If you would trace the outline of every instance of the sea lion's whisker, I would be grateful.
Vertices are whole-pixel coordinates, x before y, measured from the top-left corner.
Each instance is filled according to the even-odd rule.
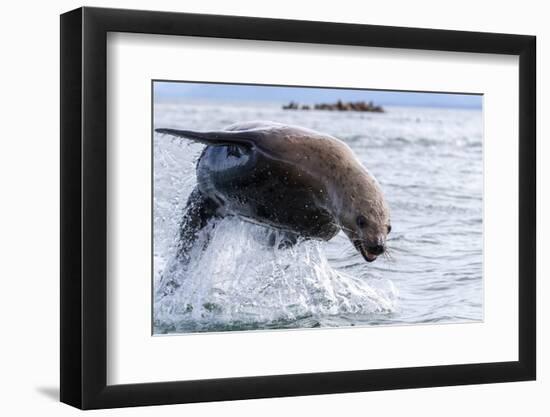
[[[341,228],[343,231],[347,231],[351,233],[355,233],[354,232],[353,230],[346,227],[333,222],[332,224],[337,227]]]
[[[330,222],[329,224],[333,226],[342,230],[343,231],[347,231],[351,233],[355,233],[354,232],[353,230],[346,227],[342,225],[335,222]]]

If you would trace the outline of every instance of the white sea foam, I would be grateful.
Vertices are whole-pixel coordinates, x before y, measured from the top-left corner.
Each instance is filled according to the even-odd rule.
[[[367,281],[331,267],[326,257],[324,244],[314,241],[303,241],[290,248],[279,248],[268,244],[266,229],[235,218],[226,218],[211,225],[203,235],[211,233],[211,241],[203,251],[200,238],[189,265],[183,266],[176,258],[172,259],[162,273],[156,294],[155,315],[158,327],[167,329],[187,326],[196,329],[205,329],[262,325],[262,326],[293,327],[295,323],[305,319],[319,323],[328,316],[382,313],[393,312],[396,296],[395,289],[391,286],[385,289],[372,287]]]

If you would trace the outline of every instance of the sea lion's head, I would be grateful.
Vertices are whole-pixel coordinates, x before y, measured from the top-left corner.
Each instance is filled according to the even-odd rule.
[[[340,226],[355,247],[367,262],[373,262],[380,255],[386,251],[386,239],[391,230],[391,226],[389,209],[377,180],[365,169],[350,184],[341,191],[341,204],[337,216]]]

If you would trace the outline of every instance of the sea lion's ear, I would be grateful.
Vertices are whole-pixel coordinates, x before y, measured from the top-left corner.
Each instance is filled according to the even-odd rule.
[[[259,137],[258,132],[252,131],[212,131],[202,132],[187,130],[181,130],[166,128],[159,128],[154,131],[161,134],[167,134],[188,139],[208,145],[242,145],[250,147],[255,145],[257,142]]]

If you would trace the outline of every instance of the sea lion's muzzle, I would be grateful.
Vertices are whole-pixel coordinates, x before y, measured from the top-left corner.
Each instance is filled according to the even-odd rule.
[[[359,240],[355,240],[353,243],[356,248],[367,262],[372,262],[376,260],[378,256],[385,252],[385,245],[381,244],[369,244],[365,242]]]

